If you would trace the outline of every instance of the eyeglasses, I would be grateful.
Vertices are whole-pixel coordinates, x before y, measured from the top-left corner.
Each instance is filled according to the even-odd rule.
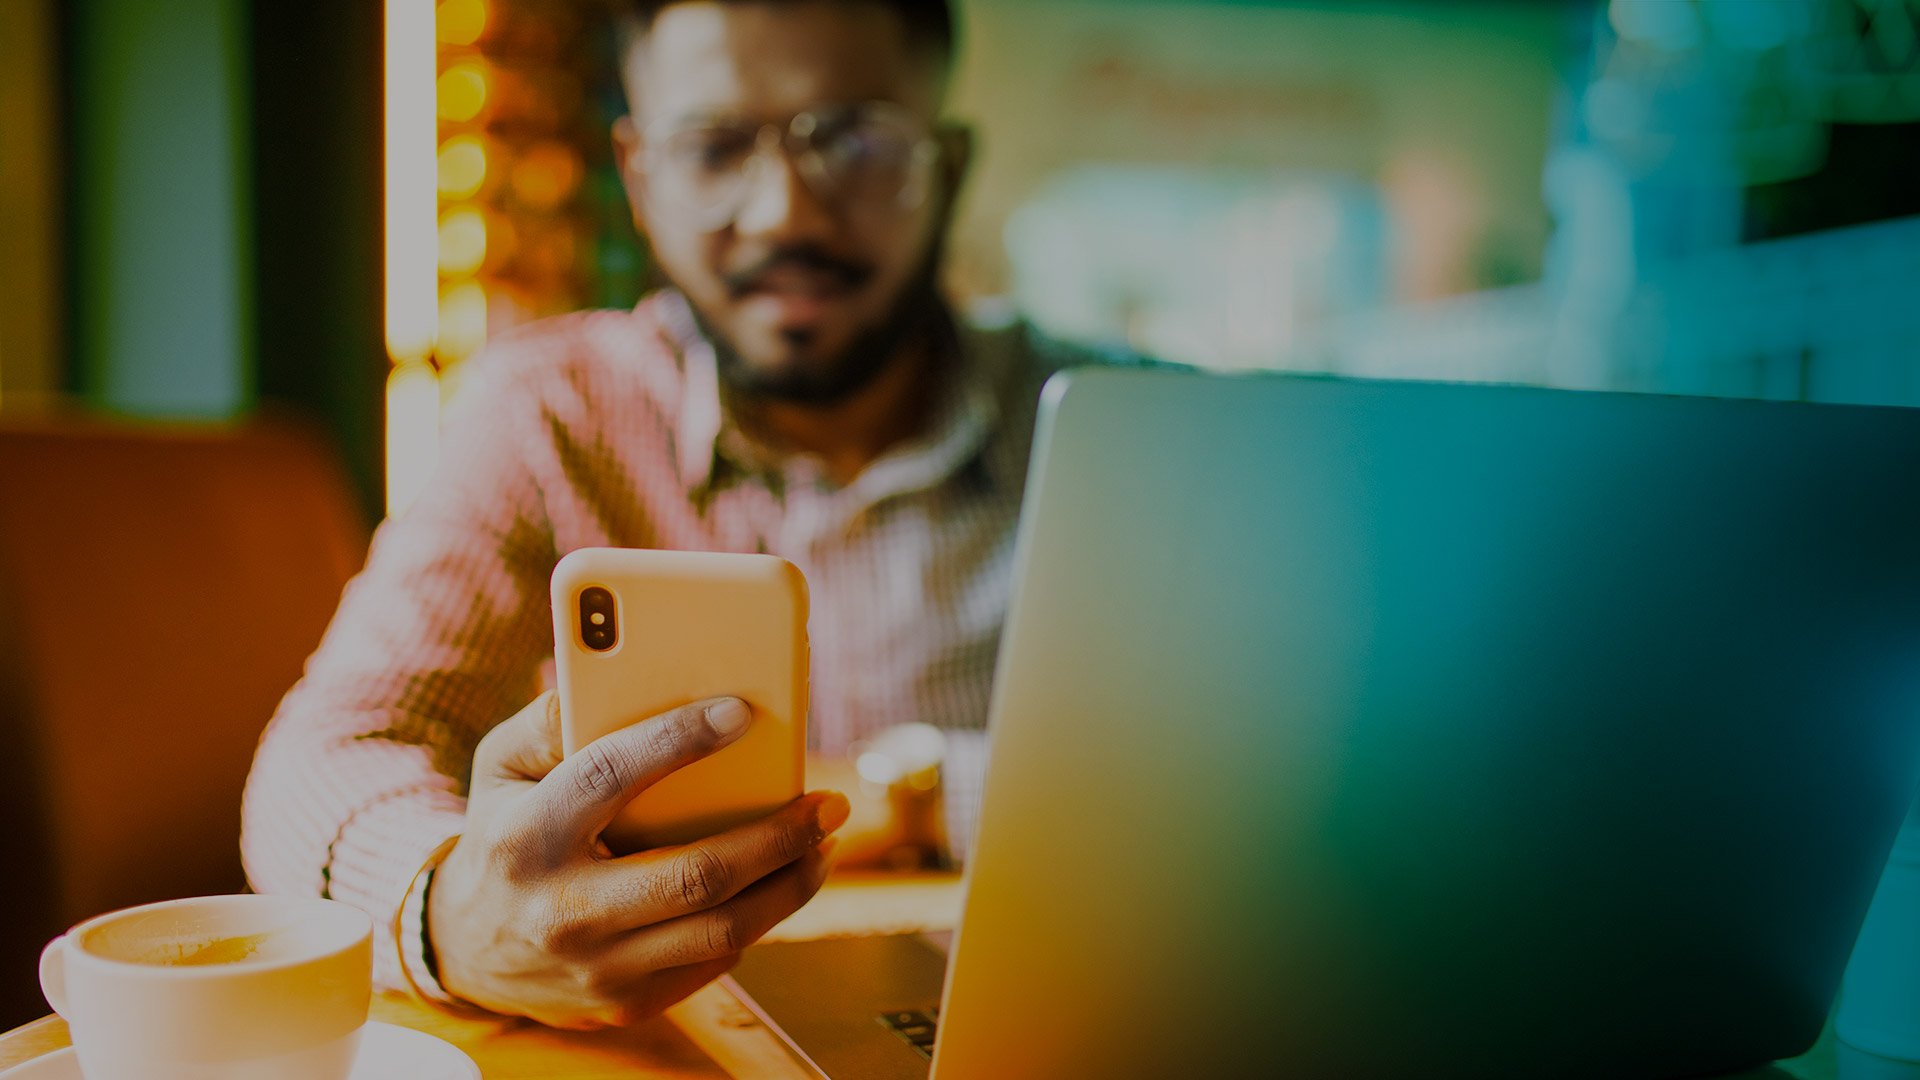
[[[919,208],[927,198],[940,149],[937,139],[909,110],[885,101],[823,107],[801,112],[783,124],[708,122],[689,125],[671,121],[648,130],[641,155],[651,194],[666,207],[682,212],[704,231],[718,230],[733,222],[743,210],[764,168],[781,166],[773,155],[783,153],[797,165],[804,180],[818,198],[844,206],[890,207],[905,213]]]

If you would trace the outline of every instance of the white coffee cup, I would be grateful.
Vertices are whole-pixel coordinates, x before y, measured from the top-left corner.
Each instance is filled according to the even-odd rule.
[[[82,1071],[89,1080],[234,1080],[271,1076],[279,1080],[345,1080],[351,1072],[370,1005],[372,920],[363,912],[336,901],[278,896],[232,895],[175,900],[113,912],[82,922],[48,945],[41,956],[40,981],[48,1002],[67,1021]]]

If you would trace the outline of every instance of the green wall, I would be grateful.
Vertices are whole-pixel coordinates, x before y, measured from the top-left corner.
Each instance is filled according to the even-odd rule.
[[[65,0],[61,14],[66,102],[69,351],[63,381],[89,408],[143,418],[236,419],[262,410],[312,421],[330,434],[371,515],[380,507],[382,389],[386,366],[381,335],[381,12],[378,4],[313,5],[269,0]]]
[[[73,383],[89,404],[115,412],[164,417],[221,417],[246,411],[253,403],[250,137],[244,0],[73,0],[67,10],[70,57]]]

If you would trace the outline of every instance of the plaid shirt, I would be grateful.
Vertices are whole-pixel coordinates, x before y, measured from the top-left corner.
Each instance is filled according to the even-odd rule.
[[[605,546],[774,553],[799,565],[810,583],[812,657],[811,744],[829,754],[891,725],[922,720],[949,731],[949,810],[955,843],[965,844],[977,802],[991,676],[1011,584],[1011,552],[1041,385],[1056,363],[1022,330],[960,332],[952,377],[926,433],[885,453],[848,486],[834,487],[811,456],[765,454],[734,426],[724,406],[712,347],[696,331],[685,300],[669,290],[631,310],[562,316],[505,336],[471,362],[448,418],[438,471],[414,505],[377,531],[366,568],[348,587],[329,631],[262,737],[244,803],[242,849],[257,891],[333,896],[376,917],[376,977],[383,986],[403,986],[400,956],[429,993],[438,993],[421,962],[422,889],[408,887],[435,849],[464,828],[465,790],[478,740],[537,695],[552,642],[547,585],[556,560],[575,548]],[[403,918],[400,946],[388,938],[396,912]]]

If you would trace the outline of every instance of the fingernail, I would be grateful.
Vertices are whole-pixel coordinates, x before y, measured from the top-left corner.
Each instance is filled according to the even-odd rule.
[[[846,796],[837,792],[828,792],[821,801],[817,815],[817,821],[823,833],[832,833],[846,823],[850,815],[850,804]]]
[[[708,705],[705,711],[705,719],[716,734],[724,738],[735,736],[746,728],[750,720],[750,711],[743,701],[733,698],[725,698]]]

